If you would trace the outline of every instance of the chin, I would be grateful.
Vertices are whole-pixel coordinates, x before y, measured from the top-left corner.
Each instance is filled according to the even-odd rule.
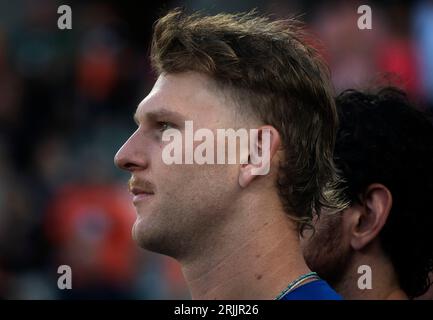
[[[174,256],[172,246],[167,236],[170,233],[166,231],[165,232],[156,226],[155,225],[151,227],[149,221],[145,221],[143,218],[138,217],[133,226],[132,231],[132,237],[136,244],[143,249],[148,250],[153,252],[170,256]]]
[[[132,237],[135,242],[141,247],[145,249],[148,247],[147,243],[152,242],[149,240],[153,237],[152,236],[151,234],[152,230],[149,230],[148,224],[139,216],[138,216],[132,228]]]

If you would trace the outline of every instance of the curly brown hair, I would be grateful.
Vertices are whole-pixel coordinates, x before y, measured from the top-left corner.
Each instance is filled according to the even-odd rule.
[[[307,40],[302,24],[295,18],[273,21],[268,17],[260,16],[255,12],[236,14],[221,14],[210,16],[199,13],[188,15],[178,8],[158,20],[155,25],[151,50],[152,65],[158,74],[192,71],[210,76],[221,89],[226,90],[243,111],[252,114],[263,122],[276,128],[281,135],[286,156],[281,163],[277,182],[281,200],[285,209],[298,224],[301,230],[310,223],[313,212],[319,213],[323,207],[341,210],[346,205],[339,201],[338,193],[335,188],[337,177],[333,161],[333,151],[338,120],[327,68],[314,48],[306,44]]]

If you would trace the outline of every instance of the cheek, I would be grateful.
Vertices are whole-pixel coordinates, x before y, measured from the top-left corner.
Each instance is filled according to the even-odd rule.
[[[165,168],[164,174],[161,178],[164,184],[163,188],[166,193],[170,193],[179,201],[188,202],[192,205],[199,207],[207,206],[211,207],[229,202],[227,197],[231,197],[235,192],[234,186],[236,182],[234,178],[230,176],[230,172],[222,165],[171,165]]]
[[[313,236],[313,231],[309,229],[307,231],[307,229],[303,231],[302,235],[299,236],[300,243],[302,250],[306,250],[308,246],[308,244],[311,240],[312,234]]]
[[[342,243],[342,238],[341,225],[340,221],[336,217],[326,216],[321,216],[320,219],[316,220],[313,224],[315,231],[311,230],[306,231],[306,235],[309,237],[305,237],[305,242],[308,242],[308,247],[316,247],[311,249],[314,250],[324,251],[320,249],[324,249],[329,253],[339,248]]]
[[[239,165],[217,164],[205,164],[201,165],[197,164],[165,164],[162,158],[163,149],[168,144],[164,143],[158,143],[150,146],[149,152],[152,154],[150,164],[150,178],[161,192],[161,196],[168,197],[179,198],[192,200],[200,195],[204,198],[211,197],[224,198],[224,193],[232,193],[237,190],[239,169]]]

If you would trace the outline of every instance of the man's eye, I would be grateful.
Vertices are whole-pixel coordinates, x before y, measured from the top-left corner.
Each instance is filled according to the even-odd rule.
[[[168,129],[173,128],[173,125],[171,123],[167,122],[158,122],[158,129],[162,132],[163,132]]]

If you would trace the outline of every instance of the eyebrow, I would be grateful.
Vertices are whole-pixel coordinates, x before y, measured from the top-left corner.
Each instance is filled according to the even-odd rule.
[[[174,121],[184,119],[183,115],[177,112],[173,111],[163,108],[153,111],[146,112],[144,115],[147,120],[150,121],[156,121],[161,118],[167,118]],[[133,116],[133,118],[137,125],[139,124],[139,120],[140,116],[138,115],[136,110]]]

